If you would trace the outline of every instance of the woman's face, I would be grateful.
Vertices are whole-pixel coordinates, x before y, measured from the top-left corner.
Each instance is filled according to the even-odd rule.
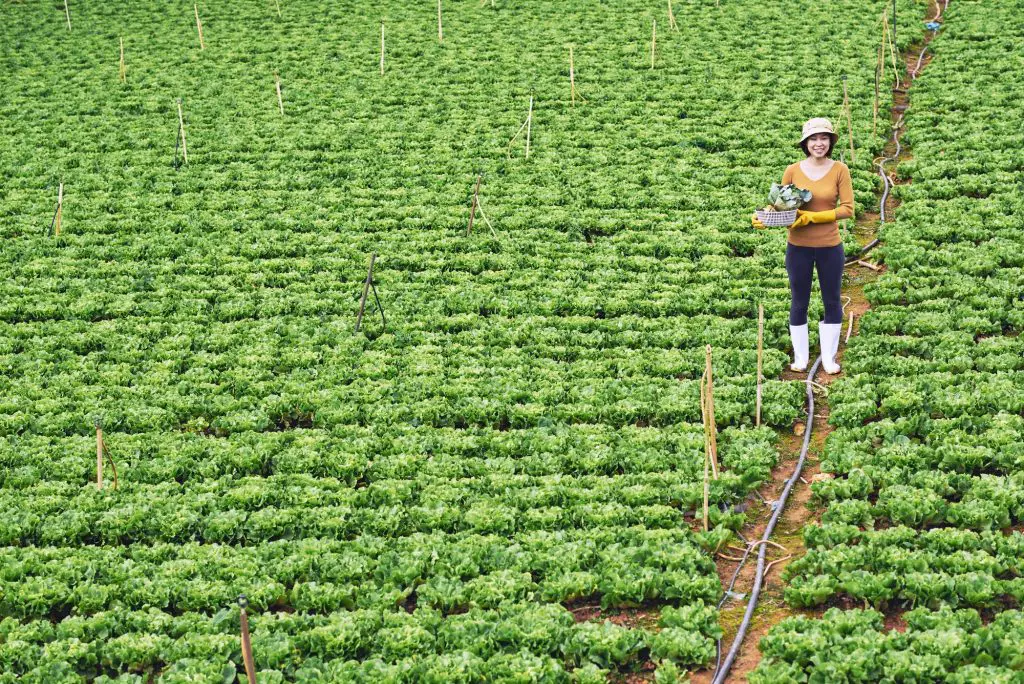
[[[813,159],[821,159],[826,156],[830,146],[831,138],[827,133],[817,133],[810,136],[807,140],[807,149]]]

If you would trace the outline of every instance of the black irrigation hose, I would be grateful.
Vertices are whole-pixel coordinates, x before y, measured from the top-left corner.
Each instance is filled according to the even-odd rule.
[[[767,543],[784,509],[786,501],[792,489],[799,478],[807,455],[814,417],[814,401],[812,380],[821,363],[820,355],[811,367],[806,380],[806,389],[808,406],[805,432],[798,462],[781,495],[775,505],[775,509],[759,543],[758,560],[754,583],[744,616],[725,661],[716,670],[713,684],[723,684],[741,646],[757,603],[764,578],[764,569],[767,550]],[[752,547],[748,545],[747,554]]]

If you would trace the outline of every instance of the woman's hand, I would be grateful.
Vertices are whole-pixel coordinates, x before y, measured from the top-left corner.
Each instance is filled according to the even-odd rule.
[[[799,228],[807,225],[813,222],[811,219],[812,212],[797,210],[797,217],[790,226],[792,228]]]
[[[757,218],[757,214],[755,212],[751,218],[752,226],[756,229],[764,229],[765,227],[763,223]]]
[[[812,223],[828,223],[837,221],[836,210],[831,210],[815,212],[801,210],[797,209],[797,218],[791,225],[792,228],[797,228],[805,226]]]

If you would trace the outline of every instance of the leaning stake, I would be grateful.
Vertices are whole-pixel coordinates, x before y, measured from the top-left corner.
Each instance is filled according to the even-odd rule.
[[[672,4],[672,0],[668,0],[668,8],[669,26],[674,30],[678,31],[678,27],[675,19]]]
[[[531,94],[529,105],[527,121],[526,140],[525,157],[528,159],[530,151],[532,120],[533,97]]]
[[[119,67],[119,77],[121,82],[124,83],[126,80],[126,67],[124,57],[123,37],[119,37],[120,56]]]
[[[187,155],[187,148],[185,127],[183,119],[182,99],[178,97],[177,104],[179,118],[180,136],[184,161],[187,165],[188,162]]]
[[[283,116],[284,114],[283,102],[282,95],[280,79],[278,74],[275,70],[274,74],[275,78],[275,84],[278,102],[281,115]]]
[[[63,189],[63,182],[60,182],[59,186],[57,208],[54,227],[54,235],[59,236],[61,232],[62,222]]]
[[[382,19],[381,24],[381,31],[380,54],[380,63],[379,61],[380,75],[382,76],[384,75],[385,53],[385,41],[384,26],[384,22]]]
[[[248,601],[245,595],[240,595],[238,599],[238,604],[240,608],[241,643],[243,660],[248,684],[256,684],[254,661],[252,651],[247,612]]]
[[[64,0],[64,6],[66,17],[67,25],[69,32],[71,29],[71,24],[68,4],[68,0]]]
[[[438,36],[439,42],[443,42],[442,16],[442,7],[441,0],[438,0],[437,7],[438,29]]]
[[[706,364],[705,373],[707,377],[705,395],[707,406],[705,413],[706,419],[706,429],[708,437],[708,446],[713,478],[717,480],[719,476],[719,471],[717,457],[717,425],[715,417],[713,388],[712,351],[711,345],[706,345]]]
[[[376,253],[372,253],[368,265],[368,272],[363,286],[355,331],[356,332],[360,331],[362,319],[364,315],[367,296],[372,282],[373,272],[376,257]]]
[[[205,48],[203,37],[202,26],[198,12],[197,4],[194,4],[195,17],[200,44],[201,50]]]
[[[476,213],[479,206],[479,190],[482,179],[482,173],[480,173],[477,180],[474,188],[471,202],[469,222],[467,227],[466,234],[467,238],[470,234],[473,226]]]

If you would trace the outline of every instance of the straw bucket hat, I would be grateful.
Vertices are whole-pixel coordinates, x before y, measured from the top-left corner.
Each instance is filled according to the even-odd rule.
[[[834,132],[831,122],[826,118],[811,118],[803,124],[801,139],[795,146],[800,147],[808,137],[817,133],[828,133],[832,138],[833,147],[838,141],[839,135]]]

